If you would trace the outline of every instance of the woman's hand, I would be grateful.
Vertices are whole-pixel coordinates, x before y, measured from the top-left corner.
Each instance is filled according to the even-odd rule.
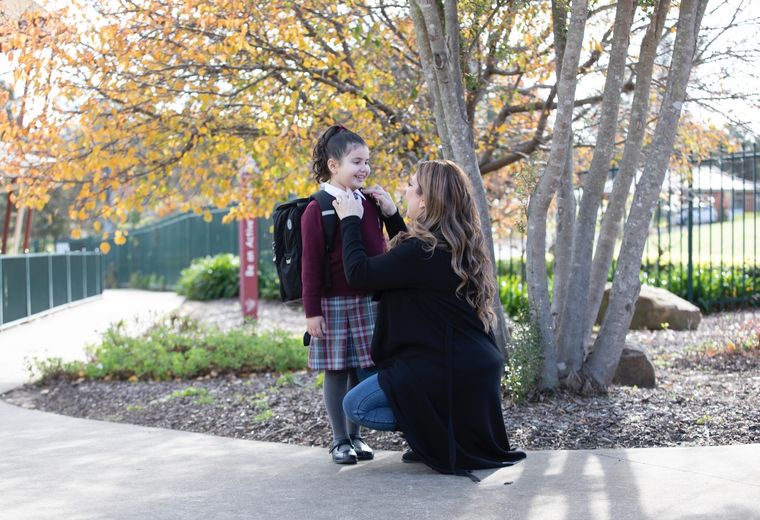
[[[319,338],[324,340],[325,334],[325,322],[323,316],[315,316],[313,317],[307,318],[307,331],[310,336]]]
[[[377,202],[384,217],[391,217],[397,212],[397,208],[389,193],[384,190],[378,185],[373,186],[362,190],[364,194],[370,196]]]
[[[347,191],[337,197],[333,202],[333,206],[339,219],[343,219],[350,216],[357,216],[362,219],[364,208],[361,199],[348,189]]]

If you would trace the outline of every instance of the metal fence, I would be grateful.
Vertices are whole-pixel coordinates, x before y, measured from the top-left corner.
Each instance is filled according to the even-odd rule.
[[[102,256],[99,252],[75,252],[62,254],[31,254],[7,256],[0,256],[0,328],[22,322],[28,318],[67,304],[101,294],[104,286]]]
[[[735,305],[760,305],[760,262],[757,233],[760,202],[758,187],[758,169],[760,157],[757,146],[753,144],[735,153],[718,153],[706,160],[694,164],[686,174],[668,173],[655,211],[642,261],[642,282],[667,288],[708,311],[724,308]],[[500,274],[518,279],[524,288],[525,274],[525,236],[516,233],[496,240]],[[614,168],[605,187],[605,195],[610,193],[616,172]],[[599,222],[606,204],[606,200],[600,209]],[[629,206],[633,194],[632,186]]]
[[[177,215],[153,224],[129,231],[126,244],[120,246],[110,242],[110,251],[104,258],[105,283],[107,287],[139,287],[164,290],[175,287],[182,270],[190,265],[193,259],[223,253],[238,254],[238,222],[222,224],[226,210],[214,210],[211,222],[206,222],[199,216],[192,213]],[[262,219],[259,226],[259,244],[263,259],[271,259],[271,236],[269,232],[269,221]],[[96,249],[100,243],[93,240],[71,241],[72,249]]]

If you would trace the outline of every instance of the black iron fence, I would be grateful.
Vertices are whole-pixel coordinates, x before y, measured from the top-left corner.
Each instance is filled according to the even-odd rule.
[[[736,305],[760,304],[760,262],[757,233],[760,199],[758,188],[758,166],[760,155],[757,146],[753,145],[732,153],[723,152],[694,164],[688,172],[668,174],[654,215],[642,261],[642,282],[664,287],[709,311]],[[511,235],[496,238],[500,275],[518,290],[525,291],[525,236],[514,230]],[[610,193],[616,172],[613,168],[605,188],[605,195]],[[604,204],[598,217],[601,221]]]

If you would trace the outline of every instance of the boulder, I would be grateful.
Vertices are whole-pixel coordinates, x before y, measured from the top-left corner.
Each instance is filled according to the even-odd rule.
[[[644,352],[638,349],[625,347],[624,348],[612,382],[614,384],[628,386],[635,386],[643,388],[652,388],[656,386],[655,373],[655,368]]]
[[[698,328],[702,317],[698,307],[664,289],[642,284],[640,293],[635,305],[635,309],[630,328],[637,329],[659,330],[666,328],[673,330],[694,330]],[[608,304],[611,283],[607,283],[597,319],[597,324],[601,323]]]

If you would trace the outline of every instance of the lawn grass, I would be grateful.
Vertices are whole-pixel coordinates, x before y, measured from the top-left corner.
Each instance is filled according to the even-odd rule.
[[[692,249],[692,259],[694,264],[709,264],[731,266],[754,265],[758,263],[758,242],[755,236],[760,220],[758,213],[746,213],[737,215],[730,221],[693,226]],[[644,254],[644,261],[655,262],[660,255],[660,263],[686,264],[688,260],[688,226],[674,226],[669,229],[665,227],[659,228],[659,239],[656,227],[651,230]]]

